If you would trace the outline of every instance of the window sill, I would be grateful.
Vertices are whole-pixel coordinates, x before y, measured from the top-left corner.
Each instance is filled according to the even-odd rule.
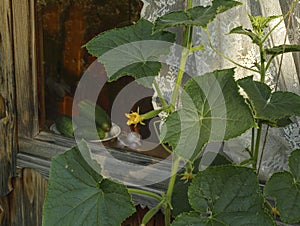
[[[19,152],[17,155],[17,168],[31,168],[36,170],[48,179],[49,175],[51,158],[56,155],[62,153],[77,144],[75,140],[51,133],[45,132],[40,132],[35,138],[31,139],[29,138],[19,137]],[[163,159],[151,156],[130,150],[117,148],[94,144],[91,148],[93,154],[102,157],[103,153],[107,151],[116,158],[123,161],[143,166],[157,163]],[[151,207],[157,204],[157,200],[139,195],[133,195],[133,199],[134,203],[144,205]],[[143,187],[141,188],[156,193],[160,193],[166,189],[167,185],[167,181],[163,181],[158,183]],[[156,171],[157,173],[168,172],[171,168],[172,161],[167,159],[165,163]],[[118,170],[111,173],[111,176],[118,178]],[[137,186],[130,184],[129,187],[137,187]]]

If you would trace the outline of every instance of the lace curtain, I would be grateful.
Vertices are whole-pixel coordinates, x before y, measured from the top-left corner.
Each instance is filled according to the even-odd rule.
[[[259,52],[257,48],[251,44],[251,40],[247,37],[239,35],[227,35],[232,28],[242,25],[247,28],[250,28],[250,23],[247,14],[268,16],[273,15],[281,15],[287,12],[292,0],[277,0],[271,1],[259,0],[240,0],[243,5],[227,11],[221,14],[210,24],[208,28],[210,32],[213,46],[223,53],[227,56],[245,66],[251,67],[256,60],[259,60]],[[272,172],[281,170],[287,168],[287,159],[290,151],[300,147],[300,120],[294,117],[294,123],[284,128],[277,129],[273,128],[269,129],[265,152],[262,162],[262,166],[261,175],[262,179],[267,178]],[[196,52],[193,56],[193,64],[189,71],[193,75],[200,75],[204,73],[218,69],[231,67],[235,66],[225,59],[216,54],[209,46],[207,34],[200,28],[195,28],[193,36],[194,41],[205,46],[205,50]],[[299,70],[300,58],[300,54],[285,54],[280,72],[279,87],[280,90],[286,90],[300,94],[299,80],[300,76]],[[288,24],[288,42],[300,44],[300,2],[294,11],[290,20],[287,20],[274,31],[271,37],[269,45],[271,46],[283,43],[287,30]],[[144,5],[141,16],[153,22],[159,16],[172,11],[183,9],[185,2],[184,0],[142,0]],[[235,161],[239,162],[243,160],[246,156],[242,148],[250,145],[250,134],[246,133],[240,137],[226,142],[224,152],[228,155]],[[165,98],[170,99],[172,90],[174,86],[177,72],[177,68],[172,66],[166,66],[156,80]],[[267,73],[266,81],[274,90],[279,67],[280,57],[271,66]],[[235,75],[237,79],[254,74],[238,66]],[[194,6],[199,5],[206,6],[211,4],[211,0],[194,0]],[[154,109],[160,106],[156,93],[153,98]],[[174,30],[178,35],[178,44],[182,43],[180,29]],[[169,57],[169,61],[176,60],[175,52]],[[278,22],[279,19],[272,22],[271,26]],[[253,76],[258,80],[258,75]]]

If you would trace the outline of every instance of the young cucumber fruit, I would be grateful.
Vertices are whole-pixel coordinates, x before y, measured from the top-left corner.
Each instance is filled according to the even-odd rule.
[[[73,128],[72,117],[67,115],[61,115],[56,119],[55,123],[56,129],[63,135],[69,137],[73,137],[73,132],[74,132]]]
[[[95,118],[95,119],[96,126],[100,128],[104,131],[106,132],[110,131],[110,130],[112,126],[111,120],[110,118],[104,109],[103,109],[98,105],[89,100],[83,100],[78,103],[78,110],[80,115],[89,119]],[[95,113],[95,117],[94,116],[94,111]]]

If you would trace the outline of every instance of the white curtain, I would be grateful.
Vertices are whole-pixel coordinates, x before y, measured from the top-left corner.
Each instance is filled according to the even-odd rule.
[[[256,46],[253,45],[248,37],[240,35],[227,35],[232,28],[242,25],[247,28],[250,28],[250,22],[247,14],[268,16],[273,15],[281,15],[287,12],[292,0],[274,0],[270,1],[260,0],[239,0],[244,4],[219,15],[208,27],[210,32],[213,46],[226,55],[241,64],[246,66],[251,67],[256,60],[259,60],[259,52]],[[284,128],[276,129],[270,129],[262,165],[261,178],[267,178],[272,172],[287,169],[287,158],[292,149],[300,148],[300,119],[294,118],[294,123]],[[207,34],[200,28],[195,28],[193,36],[194,42],[205,45],[205,50],[197,52],[193,55],[193,62],[192,74],[199,75],[217,69],[232,67],[235,66],[214,52],[209,46]],[[279,85],[279,90],[286,90],[300,94],[299,80],[300,76],[299,70],[300,60],[299,54],[285,54],[284,56],[280,74]],[[156,18],[168,12],[183,9],[185,2],[184,0],[142,0],[144,4],[141,16],[151,21],[155,21]],[[282,44],[287,30],[285,25],[289,24],[289,42],[300,44],[300,4],[298,4],[289,23],[286,21],[274,31],[270,38],[269,46]],[[226,143],[224,151],[234,160],[238,162],[242,161],[247,156],[241,149],[250,145],[250,133],[246,133],[240,137],[232,140]],[[175,78],[177,71],[177,67],[166,66],[156,80],[165,98],[169,100],[175,82]],[[274,88],[276,83],[276,79],[278,72],[280,58],[278,57],[268,71],[266,79],[267,84]],[[254,74],[242,68],[237,67],[235,75],[237,79]],[[194,6],[199,5],[207,6],[211,4],[211,0],[194,0]],[[159,100],[155,94],[152,101],[155,108],[159,107]],[[180,44],[181,36],[180,29],[173,29],[178,35],[178,44]],[[279,19],[272,22],[271,26],[277,23]],[[254,75],[257,79],[259,75]]]

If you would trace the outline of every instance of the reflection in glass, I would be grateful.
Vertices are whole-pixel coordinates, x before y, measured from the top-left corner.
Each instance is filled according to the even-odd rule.
[[[46,118],[46,126],[49,126],[59,114],[71,115],[73,95],[77,84],[84,72],[95,59],[88,54],[83,45],[92,38],[99,33],[115,27],[121,27],[132,24],[139,19],[139,14],[142,4],[140,0],[112,0],[108,1],[104,0],[38,0],[36,8],[37,12],[38,48],[37,48],[39,59],[39,80],[40,86],[39,90],[41,98],[41,119]],[[110,84],[103,91],[103,95],[107,98],[102,98],[100,103],[108,112],[112,101],[120,88],[133,79],[126,78],[121,81]]]

